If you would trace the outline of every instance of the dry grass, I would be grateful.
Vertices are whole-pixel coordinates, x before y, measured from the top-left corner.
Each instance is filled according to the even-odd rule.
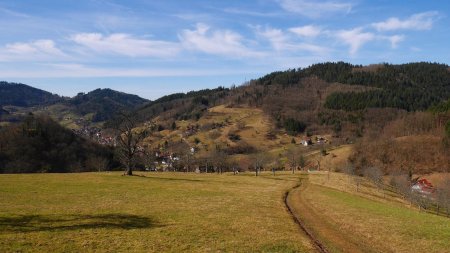
[[[220,175],[160,173],[148,173],[144,176],[124,177],[117,173],[86,173],[76,174],[0,175],[0,252],[180,252],[301,252],[310,249],[308,241],[300,232],[283,205],[282,197],[285,190],[297,183],[298,178],[287,173],[274,177],[267,175],[257,178],[250,174],[232,175]]]
[[[177,130],[165,130],[160,132],[153,137],[148,139],[148,143],[154,147],[159,144],[163,144],[166,140],[170,143],[179,142],[187,127],[197,125],[201,126],[210,125],[214,123],[222,123],[223,127],[217,129],[207,130],[200,130],[192,135],[183,139],[191,147],[196,146],[198,149],[196,156],[201,157],[207,156],[209,151],[214,150],[217,144],[223,148],[232,147],[240,144],[229,139],[228,134],[232,132],[240,136],[241,140],[261,152],[268,152],[274,155],[283,154],[291,146],[291,141],[293,138],[304,154],[321,148],[318,144],[313,147],[304,147],[299,145],[300,141],[302,140],[302,136],[291,136],[282,131],[277,132],[274,139],[268,139],[266,135],[275,128],[269,117],[261,109],[244,107],[232,108],[221,105],[208,109],[208,112],[197,121],[191,120],[176,121]],[[234,158],[243,157],[242,155],[234,155]],[[196,140],[201,142],[196,144]],[[213,132],[217,134],[212,135]]]
[[[421,212],[414,208],[410,208],[396,195],[388,195],[384,199],[382,193],[373,187],[369,182],[363,181],[359,192],[356,192],[356,187],[353,179],[345,175],[337,173],[331,173],[329,180],[326,172],[309,175],[309,184],[297,194],[301,194],[302,202],[298,207],[301,216],[305,206],[309,207],[309,212],[317,215],[314,219],[306,220],[308,224],[333,252],[341,252],[350,247],[363,248],[362,252],[409,252],[413,251],[424,252],[447,252],[450,245],[450,218],[443,217]],[[303,218],[308,219],[308,215]]]

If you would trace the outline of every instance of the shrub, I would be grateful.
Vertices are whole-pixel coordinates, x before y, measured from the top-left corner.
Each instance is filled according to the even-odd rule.
[[[288,118],[288,119],[284,121],[284,127],[288,133],[288,134],[293,135],[297,134],[298,133],[302,133],[304,132],[306,128],[306,124],[302,122],[292,118]]]
[[[234,142],[241,140],[241,136],[235,133],[229,133],[228,136],[229,139]]]

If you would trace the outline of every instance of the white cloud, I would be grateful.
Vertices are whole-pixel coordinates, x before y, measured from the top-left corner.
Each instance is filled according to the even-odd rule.
[[[262,56],[262,53],[254,51],[243,44],[243,37],[239,34],[229,30],[221,30],[211,31],[210,27],[202,23],[198,23],[195,30],[184,29],[179,35],[179,38],[184,46],[188,49],[195,50],[210,54],[234,57],[255,57]]]
[[[347,30],[342,30],[335,32],[335,36],[345,44],[349,45],[350,47],[349,53],[352,55],[356,54],[359,49],[366,43],[375,39],[376,39],[376,36],[372,33],[368,32],[364,32],[363,33],[362,28],[353,28],[355,29]]]
[[[70,36],[70,39],[76,43],[85,47],[95,52],[102,53],[122,55],[132,57],[170,57],[175,55],[179,52],[180,48],[177,43],[157,40],[151,40],[136,38],[128,34],[117,33],[106,36],[99,33],[81,33]]]
[[[351,11],[352,7],[352,3],[333,1],[327,1],[319,0],[315,1],[309,0],[279,0],[281,7],[285,10],[289,12],[297,13],[304,16],[311,18],[317,18],[334,13],[341,12],[347,13]]]
[[[390,18],[383,22],[373,23],[372,26],[379,31],[389,31],[402,29],[419,30],[428,30],[432,28],[433,23],[438,16],[438,12],[434,11],[429,11],[431,12],[426,12],[415,14],[406,19],[402,20],[398,18],[394,17]]]
[[[50,40],[37,40],[35,41],[26,43],[22,42],[13,43],[7,44],[2,48],[0,48],[0,61],[5,61],[28,60],[43,60],[64,57],[65,55],[61,50],[56,47],[54,41]]]
[[[260,27],[257,27],[257,33],[261,36],[269,41],[274,49],[277,50],[284,50],[288,49],[288,39],[286,35],[284,34],[282,30],[273,28],[267,28],[263,30],[262,31]]]
[[[274,49],[278,51],[288,51],[299,52],[306,51],[318,54],[322,54],[330,51],[326,48],[312,44],[308,43],[301,42],[293,40],[290,36],[283,31],[279,29],[273,28],[266,28],[263,30],[259,27],[257,27],[257,33],[269,41]]]
[[[390,41],[392,49],[393,48],[397,48],[399,43],[403,41],[405,38],[405,36],[403,35],[392,35],[394,36],[389,36],[385,38],[388,39]]]
[[[322,30],[320,27],[312,25],[305,25],[307,26],[295,27],[288,29],[291,32],[299,36],[304,37],[316,37],[321,34]]]

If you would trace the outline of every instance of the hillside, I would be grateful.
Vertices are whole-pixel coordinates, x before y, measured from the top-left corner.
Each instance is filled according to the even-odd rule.
[[[136,112],[142,121],[150,121],[156,116],[167,121],[193,119],[198,120],[209,108],[219,105],[223,105],[235,107],[252,107],[261,109],[268,115],[278,127],[282,127],[288,119],[293,119],[303,122],[309,131],[319,133],[325,131],[333,131],[336,135],[355,136],[361,136],[364,129],[364,121],[381,120],[381,126],[391,119],[410,111],[422,111],[447,99],[450,95],[450,73],[447,65],[432,63],[413,63],[397,65],[385,64],[366,66],[354,65],[342,62],[330,63],[316,64],[306,68],[274,72],[238,87],[222,88],[170,95],[154,101]],[[386,117],[378,117],[382,113]]]
[[[68,104],[74,107],[74,111],[82,115],[92,114],[92,121],[95,122],[104,121],[112,118],[119,112],[124,110],[129,111],[148,102],[149,101],[138,96],[116,91],[109,89],[96,89],[86,94],[80,93],[76,96],[68,100]]]
[[[8,97],[13,92],[18,98],[13,97],[4,100],[0,100],[6,110],[2,110],[1,114],[6,115],[7,113],[10,115],[0,118],[0,121],[13,122],[21,121],[30,113],[46,115],[51,117],[62,125],[71,129],[77,129],[84,126],[94,126],[101,127],[101,123],[115,117],[118,112],[123,111],[130,111],[143,105],[149,101],[138,96],[116,91],[109,89],[96,89],[86,94],[81,92],[76,96],[72,98],[60,98],[59,96],[48,93],[23,84],[9,84],[0,87],[9,87],[0,91],[0,97]]]
[[[8,105],[25,107],[34,106],[42,106],[51,104],[62,101],[62,98],[57,95],[23,84],[17,83],[10,83],[2,81],[0,84],[0,106]]]
[[[71,130],[64,128],[48,117],[37,117],[30,115],[21,123],[8,126],[0,129],[0,173],[20,173],[43,172],[76,172],[90,170],[104,170],[113,165],[112,156],[112,149],[98,145],[75,135]]]
[[[423,173],[448,170],[447,150],[445,143],[443,126],[450,120],[449,112],[443,111],[450,93],[450,77],[446,65],[430,63],[415,63],[399,65],[382,64],[367,66],[352,65],[340,62],[334,63],[316,64],[304,69],[275,72],[238,87],[222,88],[170,95],[154,101],[136,111],[140,122],[155,123],[158,127],[146,141],[146,145],[159,150],[178,153],[191,147],[196,149],[196,159],[208,159],[218,150],[228,155],[231,160],[239,161],[250,160],[258,153],[267,154],[267,159],[272,166],[279,164],[287,165],[286,154],[287,150],[296,148],[301,154],[313,150],[328,149],[335,145],[347,143],[358,143],[356,152],[351,161],[358,168],[369,166],[377,166],[387,174],[399,169],[403,174],[410,170],[416,173]],[[376,95],[376,101],[362,104],[355,97],[384,92],[390,96]],[[309,138],[314,142],[323,137],[327,142],[301,148],[300,142]],[[418,154],[414,159],[407,159],[412,150]],[[339,101],[334,99],[342,95],[350,97],[346,100]],[[384,143],[391,143],[392,149],[383,148]],[[431,107],[430,112],[415,113]],[[421,152],[419,145],[423,145],[427,152]],[[330,101],[335,101],[339,107],[332,106]],[[402,103],[392,105],[394,100]],[[364,99],[365,103],[371,99]]]
[[[113,126],[115,118],[120,111],[133,111],[139,127],[153,126],[151,135],[146,139],[145,147],[166,152],[184,153],[191,148],[196,149],[196,159],[206,159],[218,151],[235,160],[248,160],[260,153],[266,154],[272,165],[281,166],[286,164],[285,153],[291,149],[299,149],[300,154],[312,150],[328,149],[335,145],[363,142],[364,148],[352,162],[360,168],[369,165],[381,167],[386,173],[396,166],[405,169],[415,165],[407,162],[406,156],[375,152],[387,143],[395,143],[405,155],[411,146],[415,151],[418,144],[425,140],[433,163],[418,162],[415,171],[446,171],[446,142],[450,138],[444,138],[444,127],[450,120],[447,110],[450,91],[450,74],[446,65],[431,63],[414,63],[398,65],[384,64],[363,66],[340,62],[317,64],[306,68],[274,72],[236,87],[209,89],[168,95],[153,101],[148,101],[137,96],[106,89],[97,89],[86,94],[81,93],[73,98],[44,107],[26,108],[15,106],[4,106],[9,113],[8,118],[18,121],[17,114],[24,118],[29,112],[48,115],[65,127],[90,133],[84,137],[90,138],[91,133],[98,133],[101,129]],[[301,147],[300,142],[309,139],[317,145]],[[420,122],[419,130],[408,127]],[[422,116],[415,114],[426,110]]]

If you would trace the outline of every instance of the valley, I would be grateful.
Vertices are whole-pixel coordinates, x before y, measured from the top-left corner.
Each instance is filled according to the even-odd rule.
[[[36,95],[31,105],[17,98],[1,105],[0,124],[0,191],[4,196],[0,201],[0,249],[9,252],[72,252],[76,251],[183,252],[405,252],[413,250],[442,253],[448,248],[450,196],[450,117],[448,103],[450,72],[440,64],[418,63],[399,65],[379,65],[375,69],[338,62],[313,65],[304,69],[275,72],[236,87],[209,89],[167,95],[152,101],[108,89],[98,89],[69,98],[60,97],[23,85],[3,83],[2,89]],[[426,96],[417,101],[413,96]],[[414,73],[422,70],[420,78]]]

